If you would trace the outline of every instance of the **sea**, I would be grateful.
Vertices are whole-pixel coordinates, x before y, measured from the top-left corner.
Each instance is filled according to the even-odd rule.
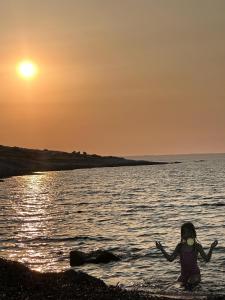
[[[170,254],[180,240],[180,227],[184,222],[191,221],[195,225],[197,232],[197,238],[207,253],[212,242],[217,239],[219,244],[214,251],[210,262],[206,263],[199,257],[199,262],[202,278],[201,289],[206,293],[214,293],[225,294],[225,154],[131,157],[129,158],[169,162],[169,164],[124,167],[113,167],[37,173],[33,175],[12,177],[0,182],[0,256],[5,258],[22,262],[31,268],[42,272],[49,271],[61,271],[70,269],[69,254],[71,250],[76,250],[88,252],[100,249],[108,250],[121,257],[121,261],[107,264],[88,264],[73,268],[104,280],[107,284],[118,285],[122,287],[140,289],[151,292],[158,291],[165,291],[175,283],[180,271],[179,259],[173,262],[167,262],[155,245],[155,241],[160,241]]]

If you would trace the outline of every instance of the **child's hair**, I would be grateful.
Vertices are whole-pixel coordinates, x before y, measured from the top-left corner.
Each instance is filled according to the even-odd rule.
[[[189,230],[192,234],[192,236],[195,240],[197,237],[196,230],[194,225],[190,222],[188,222],[184,223],[181,227],[181,241],[183,238],[185,230]]]

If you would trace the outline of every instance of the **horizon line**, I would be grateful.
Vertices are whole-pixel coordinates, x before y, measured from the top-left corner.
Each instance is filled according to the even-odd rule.
[[[137,156],[141,157],[154,156],[177,156],[198,155],[225,155],[225,152],[194,152],[192,153],[176,153],[170,154],[172,153],[166,154],[145,154],[141,155],[143,154],[135,155],[126,155],[126,157],[139,157]]]
[[[127,154],[129,155],[123,154],[106,154],[90,153],[86,151],[80,150],[74,150],[70,151],[66,150],[57,149],[37,148],[30,148],[22,146],[15,146],[3,145],[1,144],[0,146],[7,147],[11,147],[11,148],[15,147],[24,149],[37,150],[43,151],[45,150],[52,151],[56,151],[70,153],[74,151],[81,152],[85,152],[88,154],[97,154],[102,156],[106,156],[133,157],[138,157],[157,156],[178,156],[197,155],[225,155],[225,152],[201,152],[183,153],[176,153],[170,154],[172,153],[166,154]]]

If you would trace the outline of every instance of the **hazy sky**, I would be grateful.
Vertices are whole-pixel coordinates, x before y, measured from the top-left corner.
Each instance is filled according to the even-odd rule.
[[[63,0],[0,0],[0,9],[0,144],[37,148],[59,149],[68,151],[77,150],[102,154],[127,155],[211,152],[225,152],[225,0]],[[26,57],[33,59],[39,66],[39,74],[36,79],[27,82],[18,76],[16,69],[17,62]]]

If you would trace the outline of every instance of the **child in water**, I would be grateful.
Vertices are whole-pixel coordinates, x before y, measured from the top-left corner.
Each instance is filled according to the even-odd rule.
[[[156,242],[156,246],[163,254],[168,261],[172,262],[178,255],[180,258],[181,270],[181,274],[178,280],[185,288],[190,289],[197,285],[201,280],[200,270],[197,263],[198,252],[206,262],[210,261],[213,249],[217,246],[218,242],[216,239],[212,244],[207,255],[201,245],[197,242],[197,238],[196,231],[194,225],[190,222],[186,222],[181,227],[181,242],[177,244],[177,245],[174,251],[170,256],[163,247],[160,242]]]

